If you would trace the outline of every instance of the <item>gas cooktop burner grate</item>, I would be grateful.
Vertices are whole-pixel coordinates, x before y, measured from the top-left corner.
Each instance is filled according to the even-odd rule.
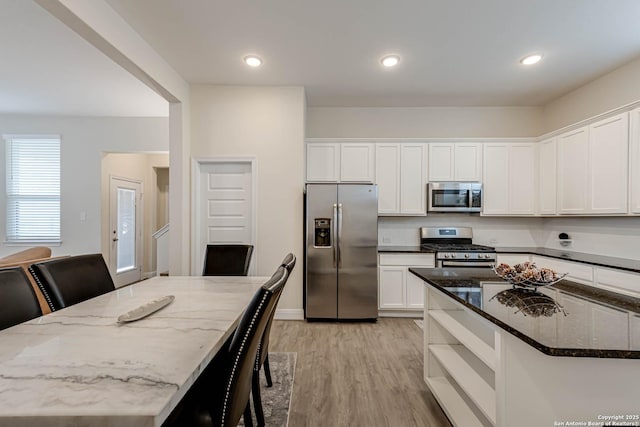
[[[495,248],[480,245],[472,244],[446,244],[428,243],[424,243],[420,246],[427,249],[432,249],[438,251],[443,251],[454,252],[458,251],[479,252],[495,252]]]

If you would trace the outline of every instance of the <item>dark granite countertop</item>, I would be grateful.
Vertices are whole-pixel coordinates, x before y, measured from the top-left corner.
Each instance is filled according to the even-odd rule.
[[[378,252],[381,253],[435,253],[435,250],[422,248],[421,246],[378,246]]]
[[[473,268],[409,268],[411,272],[441,292],[547,355],[556,356],[640,359],[640,319],[640,299],[607,291],[565,280],[551,286],[539,288],[536,292],[514,287],[497,276],[491,269]],[[600,337],[589,337],[590,331],[598,331]],[[593,316],[597,309],[603,316]],[[636,347],[635,351],[630,348],[633,342]]]
[[[631,271],[631,272],[640,273],[640,261],[636,260],[584,253],[564,250],[535,247],[495,247],[497,254],[504,253],[517,253],[538,255],[576,262]]]

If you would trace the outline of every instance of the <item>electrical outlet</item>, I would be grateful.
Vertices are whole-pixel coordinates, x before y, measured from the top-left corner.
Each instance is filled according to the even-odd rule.
[[[391,238],[388,236],[383,236],[383,243],[391,243]]]
[[[489,241],[489,244],[497,244],[498,242],[499,241],[495,238],[491,238]]]

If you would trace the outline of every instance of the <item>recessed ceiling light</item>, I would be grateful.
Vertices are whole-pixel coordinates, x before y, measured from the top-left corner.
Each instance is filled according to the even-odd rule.
[[[520,60],[520,63],[524,65],[532,65],[537,63],[542,59],[542,55],[540,54],[533,54],[525,57]]]
[[[401,58],[397,55],[385,55],[381,60],[382,65],[386,67],[391,67],[395,66],[399,63],[400,59]]]
[[[244,57],[244,62],[248,65],[252,67],[257,67],[261,65],[262,64],[262,60],[258,56],[252,55],[248,55]]]

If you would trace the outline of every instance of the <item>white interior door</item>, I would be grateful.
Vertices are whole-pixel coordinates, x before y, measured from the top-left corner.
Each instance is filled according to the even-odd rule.
[[[255,245],[253,163],[252,161],[202,161],[197,164],[197,171],[195,195],[196,199],[196,220],[193,274],[200,274],[204,260],[204,249],[208,243],[227,243],[250,244]],[[249,273],[253,274],[256,267],[256,255],[255,250]]]
[[[142,255],[142,182],[123,178],[110,177],[110,244],[109,269],[117,287],[123,286],[141,280]]]

